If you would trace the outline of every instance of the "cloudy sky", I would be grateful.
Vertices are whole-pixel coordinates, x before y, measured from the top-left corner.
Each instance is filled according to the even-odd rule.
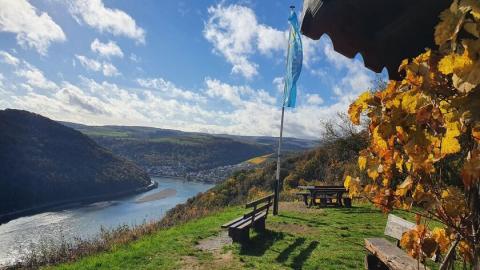
[[[139,1],[115,0],[0,0],[0,108],[15,108],[29,110],[54,119],[96,125],[136,125],[205,132],[250,135],[278,135],[288,24],[289,4],[284,1],[209,1],[145,0]],[[285,135],[306,138],[319,138],[322,131],[321,123],[334,117],[337,112],[345,111],[349,104],[357,95],[371,86],[375,73],[364,68],[361,55],[351,60],[335,52],[328,37],[324,36],[318,42],[304,38],[304,68],[298,84],[297,108],[286,110]],[[302,1],[294,0],[298,11],[302,9]]]

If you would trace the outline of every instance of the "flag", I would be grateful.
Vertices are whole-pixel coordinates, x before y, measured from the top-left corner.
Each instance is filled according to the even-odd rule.
[[[288,20],[290,24],[290,30],[288,44],[287,59],[286,72],[284,86],[284,99],[283,106],[290,107],[295,107],[297,90],[296,87],[296,83],[299,77],[302,68],[303,54],[302,44],[300,31],[296,13],[292,10]]]

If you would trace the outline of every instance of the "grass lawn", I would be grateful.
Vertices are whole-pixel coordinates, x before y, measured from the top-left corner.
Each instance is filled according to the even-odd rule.
[[[220,225],[244,212],[241,208],[228,208],[220,212],[201,219],[192,221],[186,224],[157,232],[153,235],[144,237],[133,243],[116,247],[111,251],[85,258],[75,263],[57,266],[50,269],[241,269],[364,269],[363,262],[365,254],[363,245],[365,237],[382,237],[387,216],[368,205],[358,205],[349,209],[336,208],[320,209],[307,209],[300,203],[283,203],[280,207],[280,214],[274,217],[270,216],[267,220],[267,232],[263,234],[251,233],[251,242],[243,247],[237,244],[225,246],[222,250],[214,253],[197,249],[196,246],[200,240],[221,233]]]

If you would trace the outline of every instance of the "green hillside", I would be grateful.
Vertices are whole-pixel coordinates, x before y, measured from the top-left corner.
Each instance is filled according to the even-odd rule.
[[[59,202],[69,202],[88,197],[102,197],[119,193],[132,191],[147,186],[152,182],[144,170],[126,159],[117,157],[108,150],[97,145],[93,140],[79,132],[42,116],[25,111],[7,109],[0,112],[0,221],[4,214]]]
[[[234,165],[252,158],[275,152],[277,144],[277,138],[271,137],[223,135],[214,135],[202,133],[184,132],[180,131],[147,127],[125,126],[89,126],[71,123],[62,123],[78,130],[87,135],[104,147],[111,149],[113,153],[131,160],[143,167],[153,175],[170,175],[181,176],[191,172],[201,171],[223,166]],[[304,151],[317,145],[317,141],[291,138],[286,138],[283,143],[285,151]]]

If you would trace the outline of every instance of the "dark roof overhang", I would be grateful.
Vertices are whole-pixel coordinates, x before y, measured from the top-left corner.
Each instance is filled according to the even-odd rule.
[[[439,14],[451,4],[452,0],[304,0],[303,15],[301,27],[302,34],[317,41],[324,34],[328,35],[332,41],[334,50],[350,58],[354,57],[357,53],[361,54],[366,67],[376,72],[381,72],[385,66],[391,79],[399,79],[398,67],[403,59],[417,56],[426,48],[434,48],[434,28],[439,21]]]

